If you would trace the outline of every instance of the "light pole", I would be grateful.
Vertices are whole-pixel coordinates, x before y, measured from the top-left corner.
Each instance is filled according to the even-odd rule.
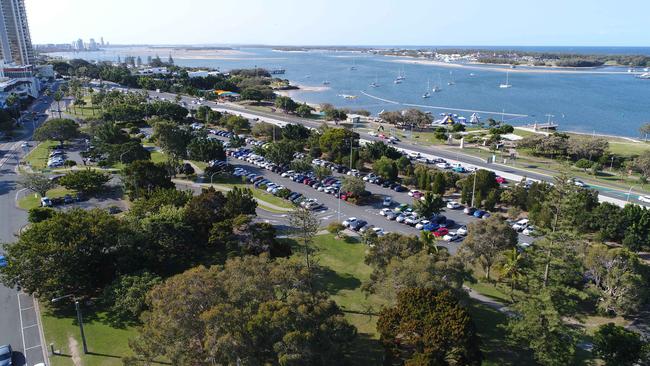
[[[628,191],[627,196],[626,203],[630,202],[629,201],[632,189],[636,187],[637,186],[631,186]]]
[[[213,182],[213,179],[214,175],[219,174],[219,172],[215,172],[211,174],[210,177],[210,183],[212,186]]]
[[[77,315],[77,319],[79,326],[82,339],[83,348],[84,354],[88,354],[88,350],[83,325],[83,320],[79,304],[79,300],[71,294],[52,299],[51,302],[54,303],[67,298],[73,298]]]
[[[474,171],[474,178],[473,187],[472,196],[471,207],[474,207],[475,194],[476,184],[477,175],[477,171]]]

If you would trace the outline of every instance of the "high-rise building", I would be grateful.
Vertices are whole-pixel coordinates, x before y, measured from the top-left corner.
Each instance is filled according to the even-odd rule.
[[[105,46],[103,36],[101,37],[100,38],[100,44],[103,48],[104,44]]]
[[[19,65],[28,65],[32,63],[34,56],[26,14],[24,0],[0,0],[0,57],[7,63],[13,63]]]

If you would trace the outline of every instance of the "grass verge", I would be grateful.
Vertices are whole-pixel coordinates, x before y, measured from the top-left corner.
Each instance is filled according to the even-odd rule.
[[[53,147],[58,145],[58,142],[54,141],[46,141],[37,145],[23,160],[31,166],[33,170],[42,170],[47,167],[47,163],[49,156],[50,151]]]
[[[23,197],[18,200],[18,207],[24,210],[29,210],[36,207],[40,207],[40,202],[41,196],[36,193],[29,193]],[[58,187],[47,191],[47,197],[52,198],[57,198],[65,196],[67,194],[73,194],[74,191],[67,189],[63,187]]]
[[[128,340],[136,335],[135,329],[131,327],[120,329],[110,326],[107,321],[105,313],[82,305],[83,323],[89,354],[83,354],[83,348],[78,324],[74,311],[74,305],[70,302],[69,309],[62,313],[55,312],[47,306],[43,306],[42,318],[46,344],[54,344],[56,350],[60,350],[62,355],[50,356],[51,366],[66,366],[73,365],[72,353],[70,349],[71,342],[77,345],[75,352],[80,355],[81,363],[85,366],[117,366],[123,364],[122,357],[133,355],[128,345]]]

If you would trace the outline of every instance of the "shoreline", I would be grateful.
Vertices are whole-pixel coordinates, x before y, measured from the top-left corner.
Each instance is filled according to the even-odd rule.
[[[518,73],[529,73],[544,74],[548,73],[567,74],[602,75],[634,75],[641,74],[638,72],[633,73],[625,71],[597,71],[596,68],[583,68],[586,70],[582,70],[575,68],[566,68],[543,66],[522,66],[523,68],[511,68],[506,65],[500,64],[493,64],[471,63],[464,64],[458,63],[450,63],[439,61],[417,58],[408,59],[401,56],[395,56],[387,55],[384,57],[393,58],[387,62],[406,64],[412,64],[430,66],[434,66],[473,70]],[[534,69],[536,67],[539,69]]]

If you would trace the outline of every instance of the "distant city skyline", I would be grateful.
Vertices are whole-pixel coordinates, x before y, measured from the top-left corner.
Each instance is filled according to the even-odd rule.
[[[172,0],[110,1],[64,0],[51,1],[25,0],[34,43],[68,43],[73,39],[103,36],[114,44],[258,44],[281,45],[379,45],[572,46],[650,46],[650,39],[647,35],[647,17],[650,12],[650,2],[639,0],[627,1],[624,6],[613,2],[578,0],[550,0],[534,3],[511,0],[484,1],[470,0],[451,2],[439,0],[413,0],[398,2],[390,0],[314,0],[307,2],[296,0],[240,0],[236,2],[216,2],[209,0],[188,0],[182,7]]]

